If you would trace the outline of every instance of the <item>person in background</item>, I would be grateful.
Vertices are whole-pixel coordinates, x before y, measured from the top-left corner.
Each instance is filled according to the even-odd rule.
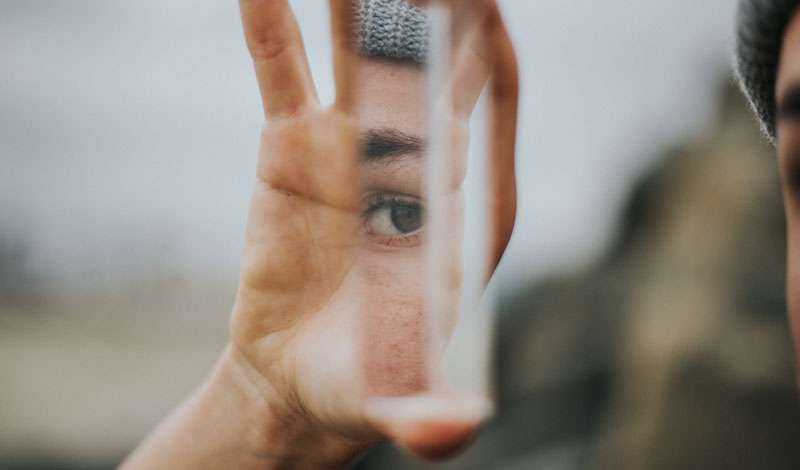
[[[797,11],[800,2],[791,0],[742,0],[739,8],[735,67],[741,88],[749,100],[767,138],[776,147],[787,226],[787,291],[790,322],[793,334],[796,354],[800,357],[800,16]]]
[[[444,458],[466,445],[489,410],[485,398],[457,395],[428,375],[420,273],[423,264],[424,202],[422,191],[425,147],[424,78],[420,65],[427,59],[427,25],[421,9],[402,0],[330,0],[337,99],[330,108],[319,103],[307,61],[303,41],[288,0],[240,0],[245,36],[254,62],[266,119],[247,226],[239,287],[232,315],[230,342],[209,379],[126,460],[123,469],[310,468],[346,468],[367,449],[386,438],[425,458]],[[490,201],[497,231],[490,235],[494,267],[503,253],[513,227],[515,211],[514,154],[517,97],[516,64],[512,48],[493,0],[460,4],[451,7],[474,14],[477,35],[492,49],[492,54],[480,54],[481,47],[466,39],[457,50],[451,86],[463,100],[454,100],[452,111],[457,142],[465,143],[468,118],[487,80],[491,77],[490,185],[497,189]],[[447,318],[448,327],[432,333],[447,339],[457,318]],[[462,199],[460,183],[447,190],[447,198]],[[351,47],[360,36],[360,54]]]

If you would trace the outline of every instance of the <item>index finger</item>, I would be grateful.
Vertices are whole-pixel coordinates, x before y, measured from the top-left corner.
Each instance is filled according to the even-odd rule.
[[[265,114],[267,118],[292,115],[316,103],[316,93],[299,27],[288,0],[240,0],[240,8],[246,41],[251,55],[253,59],[262,99]]]

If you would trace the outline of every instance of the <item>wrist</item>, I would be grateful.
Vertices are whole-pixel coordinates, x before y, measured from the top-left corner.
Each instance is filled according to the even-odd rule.
[[[344,468],[353,462],[370,445],[326,430],[298,411],[288,406],[284,397],[280,396],[236,346],[230,345],[225,351],[214,373],[203,390],[204,399],[209,405],[220,407],[219,414],[238,421],[240,443],[245,454],[262,461],[259,468]]]

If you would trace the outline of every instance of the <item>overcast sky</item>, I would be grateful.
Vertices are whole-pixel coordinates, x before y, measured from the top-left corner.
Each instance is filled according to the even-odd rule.
[[[0,89],[0,235],[30,239],[29,264],[37,272],[72,285],[112,281],[122,275],[148,275],[156,255],[160,266],[227,280],[235,279],[260,126],[260,103],[241,33],[236,2],[213,0],[41,0],[5,0],[0,5],[0,52],[3,74]],[[620,205],[634,177],[649,166],[662,147],[699,131],[712,118],[716,84],[729,69],[734,0],[534,0],[505,0],[501,3],[522,64],[523,98],[518,152],[520,193],[518,226],[504,268],[507,279],[583,264],[602,249],[613,232]],[[331,96],[325,9],[322,0],[294,0],[322,97]]]

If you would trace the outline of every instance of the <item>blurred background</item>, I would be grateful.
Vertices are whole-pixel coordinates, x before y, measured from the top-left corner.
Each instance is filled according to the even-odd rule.
[[[800,425],[784,299],[784,234],[777,176],[772,154],[732,82],[730,67],[735,0],[679,1],[500,0],[520,60],[523,86],[518,154],[520,191],[518,227],[497,277],[501,300],[496,335],[495,373],[500,412],[467,454],[441,468],[563,469],[584,468],[800,468]],[[205,377],[225,343],[261,120],[257,89],[243,41],[235,1],[5,0],[0,7],[0,64],[0,351],[0,469],[111,468]],[[327,17],[321,1],[294,0],[322,98],[332,96]],[[367,456],[359,468],[425,468],[386,446]]]

